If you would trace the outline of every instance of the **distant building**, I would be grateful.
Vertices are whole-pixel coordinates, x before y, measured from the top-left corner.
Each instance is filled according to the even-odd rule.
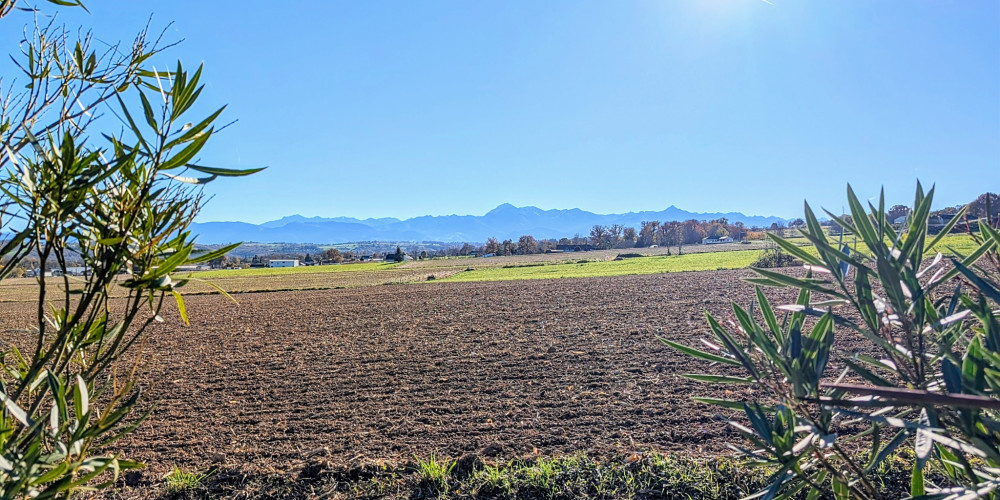
[[[270,259],[269,262],[269,267],[275,268],[278,267],[297,267],[300,265],[298,259]]]
[[[702,239],[702,244],[714,244],[731,243],[735,241],[732,238],[728,236],[720,238],[709,238],[707,237]]]

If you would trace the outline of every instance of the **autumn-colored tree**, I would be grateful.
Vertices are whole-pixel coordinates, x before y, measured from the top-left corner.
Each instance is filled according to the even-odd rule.
[[[684,244],[693,244],[701,242],[701,240],[707,236],[707,233],[700,223],[696,220],[691,219],[683,222],[680,227],[681,243]]]
[[[334,248],[330,248],[323,252],[323,257],[324,261],[337,264],[344,262],[344,257],[338,249]]]
[[[519,239],[517,247],[517,253],[522,255],[539,253],[538,241],[532,236],[528,235],[522,235]]]
[[[729,233],[727,228],[725,224],[717,221],[715,221],[707,225],[705,229],[706,236],[709,238],[722,238],[727,237]]]

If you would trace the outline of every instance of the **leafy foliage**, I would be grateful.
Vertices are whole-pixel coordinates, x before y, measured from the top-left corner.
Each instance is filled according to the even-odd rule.
[[[0,211],[3,235],[1,279],[12,275],[16,263],[30,254],[38,257],[37,315],[30,329],[34,342],[27,352],[6,344],[0,356],[0,402],[0,498],[64,498],[75,492],[112,485],[120,470],[140,465],[100,452],[142,422],[133,412],[140,395],[134,376],[141,357],[123,367],[122,355],[138,344],[145,328],[162,319],[158,314],[166,298],[175,299],[181,318],[188,321],[180,288],[189,281],[171,277],[179,266],[212,260],[234,247],[196,254],[188,227],[203,204],[199,186],[221,176],[245,176],[257,170],[230,170],[198,165],[195,160],[213,134],[222,109],[190,121],[188,116],[201,92],[201,68],[190,74],[179,62],[172,72],[147,69],[148,60],[162,48],[141,33],[129,51],[115,46],[101,54],[93,50],[89,33],[74,40],[65,29],[36,22],[22,45],[23,58],[17,61],[27,85],[22,92],[2,95],[0,113]],[[102,112],[119,117],[125,130],[117,135],[104,134],[97,140],[90,137]],[[89,271],[79,284],[66,274],[69,259],[82,260]],[[0,3],[0,18],[19,8],[16,1]],[[110,292],[123,287],[127,295],[120,303],[111,304]],[[58,282],[45,278],[46,271],[57,271]],[[57,1],[57,6],[80,6],[78,2]]]
[[[907,225],[897,231],[888,219],[883,197],[877,206],[864,207],[849,186],[850,219],[827,213],[837,224],[864,241],[856,250],[827,239],[808,203],[805,207],[805,227],[800,230],[816,252],[809,252],[781,238],[771,236],[780,248],[806,263],[804,278],[758,268],[756,304],[747,309],[733,303],[733,322],[724,324],[710,314],[707,320],[717,340],[708,351],[663,341],[690,355],[740,371],[744,375],[691,374],[687,377],[706,382],[749,384],[760,396],[757,401],[700,400],[743,411],[746,421],[730,423],[749,441],[750,447],[740,449],[753,459],[776,468],[760,498],[785,498],[806,490],[807,498],[880,498],[877,472],[886,459],[904,446],[912,446],[915,458],[910,487],[913,497],[957,499],[994,496],[1000,480],[1000,334],[997,309],[1000,293],[995,266],[978,264],[983,255],[995,259],[1000,236],[989,224],[980,224],[979,246],[969,254],[946,259],[939,253],[926,262],[925,249],[934,248],[951,227],[932,237],[927,230],[933,195],[918,185]],[[868,339],[881,356],[856,355],[847,357],[835,348],[835,331],[847,330]],[[760,286],[781,287],[799,292],[794,304],[773,306]],[[839,373],[828,373],[832,358],[845,368]],[[934,484],[928,472],[943,479]]]

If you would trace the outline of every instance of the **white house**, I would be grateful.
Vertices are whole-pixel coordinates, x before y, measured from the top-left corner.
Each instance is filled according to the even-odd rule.
[[[269,262],[269,267],[275,268],[278,267],[299,267],[299,260],[295,259],[270,259]]]
[[[702,239],[702,244],[712,244],[731,243],[735,241],[732,238],[728,236],[720,238],[709,238],[707,237]]]

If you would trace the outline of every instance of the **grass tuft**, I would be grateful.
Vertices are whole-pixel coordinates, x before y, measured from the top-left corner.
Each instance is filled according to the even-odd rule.
[[[440,458],[433,452],[427,459],[423,460],[418,457],[414,457],[417,463],[418,472],[421,479],[421,483],[429,488],[436,493],[447,493],[449,489],[450,477],[456,466],[456,461],[445,458]]]
[[[195,490],[202,484],[203,480],[210,476],[213,473],[209,472],[202,474],[181,469],[175,465],[172,471],[163,477],[168,492],[175,493],[185,492]]]

